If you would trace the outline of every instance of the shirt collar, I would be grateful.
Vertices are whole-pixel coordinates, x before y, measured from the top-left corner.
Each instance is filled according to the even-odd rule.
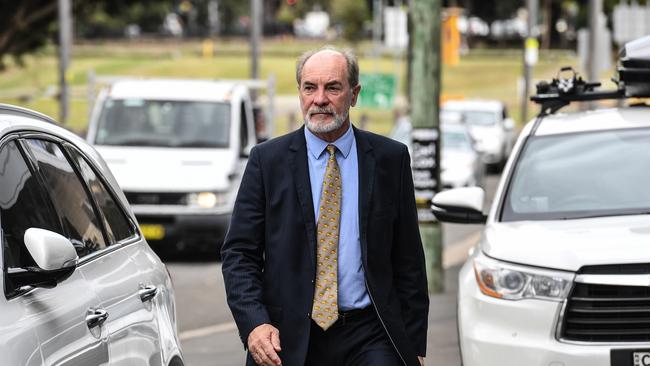
[[[314,158],[318,159],[326,149],[326,148],[330,143],[321,139],[314,134],[307,128],[304,128],[307,148]],[[351,123],[350,126],[344,134],[332,143],[332,144],[336,146],[339,152],[346,158],[350,152],[354,139],[354,135]]]

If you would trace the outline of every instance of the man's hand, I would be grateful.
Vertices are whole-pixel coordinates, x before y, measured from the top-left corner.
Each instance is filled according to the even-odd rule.
[[[419,360],[421,366],[424,366],[424,357],[420,356],[418,356],[418,360]]]
[[[249,334],[247,342],[248,344],[248,350],[256,363],[262,366],[281,366],[281,361],[277,353],[277,352],[281,351],[279,335],[279,330],[271,325],[269,324],[263,324],[258,326]]]

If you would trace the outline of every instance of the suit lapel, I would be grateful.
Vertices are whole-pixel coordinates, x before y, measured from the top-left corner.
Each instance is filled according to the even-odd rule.
[[[358,165],[359,175],[359,199],[358,210],[359,208],[360,237],[362,258],[367,267],[367,231],[369,212],[374,180],[375,159],[372,147],[366,138],[364,132],[353,127],[357,146]]]
[[[298,197],[305,225],[310,253],[312,264],[315,268],[316,239],[315,234],[316,227],[315,223],[313,203],[309,174],[306,145],[304,134],[304,127],[294,132],[291,144],[289,148],[290,152],[288,158],[290,167],[293,174],[293,179]]]

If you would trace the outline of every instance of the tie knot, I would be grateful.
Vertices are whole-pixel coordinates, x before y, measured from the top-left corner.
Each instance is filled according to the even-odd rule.
[[[329,144],[326,148],[330,155],[330,156],[335,154],[333,153],[335,153],[337,148],[336,147],[335,145],[331,144]]]

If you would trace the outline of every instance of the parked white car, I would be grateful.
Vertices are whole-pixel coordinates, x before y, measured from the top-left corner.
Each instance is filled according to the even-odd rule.
[[[183,361],[177,335],[174,296],[171,280],[164,265],[149,247],[139,230],[135,219],[122,192],[102,158],[81,138],[58,126],[49,117],[21,108],[0,104],[0,221],[2,236],[0,255],[3,271],[0,282],[5,295],[0,297],[0,365],[149,365],[182,366]]]
[[[475,143],[466,126],[458,119],[456,114],[441,114],[441,122],[440,126],[441,136],[440,172],[443,189],[471,186],[483,186],[486,168],[481,155],[475,148]],[[396,124],[390,134],[391,138],[408,146],[410,153],[412,141],[411,133],[412,127],[410,121],[407,117],[402,117]]]
[[[626,107],[569,113],[548,114],[571,101],[629,97],[629,85],[615,91],[598,94],[577,78],[567,80],[554,80],[553,91],[545,83],[540,89],[546,93],[537,99],[544,102],[541,118],[526,125],[505,168],[488,215],[484,215],[484,191],[479,187],[462,188],[441,192],[434,197],[432,210],[440,221],[464,223],[486,223],[482,237],[459,272],[458,303],[458,324],[462,364],[468,366],[650,366],[650,210],[650,108],[646,106]],[[648,96],[647,73],[632,74],[646,86],[642,94]]]
[[[87,139],[104,157],[125,193],[148,241],[158,252],[189,250],[206,252],[217,256],[230,220],[235,198],[248,155],[256,140],[252,107],[248,89],[245,85],[236,82],[192,80],[152,79],[118,81],[101,92],[89,124]]]
[[[461,114],[461,118],[468,127],[470,132],[476,143],[476,149],[481,152],[485,163],[493,167],[501,168],[509,156],[517,136],[514,121],[508,117],[507,110],[505,106],[502,102],[493,100],[449,100],[442,105],[442,114],[457,113]]]

